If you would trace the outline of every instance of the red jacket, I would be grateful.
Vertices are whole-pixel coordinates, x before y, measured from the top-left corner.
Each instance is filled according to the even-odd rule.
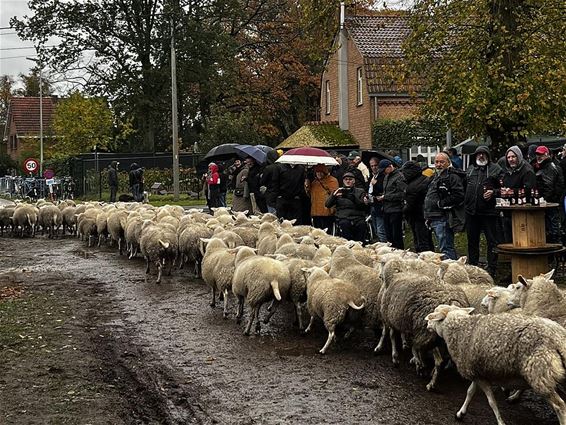
[[[220,183],[220,176],[218,172],[218,167],[216,164],[213,164],[209,165],[209,170],[207,178],[207,184],[210,185],[219,185]]]

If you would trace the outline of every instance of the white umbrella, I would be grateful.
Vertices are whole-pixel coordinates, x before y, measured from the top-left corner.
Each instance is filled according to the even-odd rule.
[[[289,150],[276,160],[277,163],[308,165],[315,165],[320,164],[333,166],[339,163],[327,152],[321,149],[309,147],[302,147]]]

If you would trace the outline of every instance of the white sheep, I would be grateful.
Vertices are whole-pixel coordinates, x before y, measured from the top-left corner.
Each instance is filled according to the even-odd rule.
[[[232,287],[232,279],[234,274],[237,249],[229,249],[225,242],[221,239],[214,237],[210,239],[200,239],[206,244],[206,249],[202,261],[202,279],[212,288],[212,294],[211,307],[215,307],[216,303],[216,292],[222,293],[224,302],[223,317],[226,318],[228,314],[228,294]]]
[[[470,315],[472,308],[461,308],[451,305],[441,305],[425,317],[429,328],[445,340],[451,358],[459,372],[464,378],[472,381],[461,409],[456,414],[457,419],[463,418],[478,386],[484,391],[499,425],[504,425],[491,388],[492,384],[516,387],[518,382],[524,383],[545,398],[556,412],[561,425],[566,425],[566,405],[557,392],[557,388],[566,381],[566,329],[547,319],[518,315],[503,314],[493,315]]]
[[[324,269],[317,267],[305,268],[302,270],[309,274],[307,282],[307,307],[311,317],[309,324],[305,331],[307,334],[311,329],[316,317],[322,319],[328,332],[328,337],[325,344],[319,352],[321,354],[325,354],[332,341],[334,340],[337,326],[344,324],[349,325],[351,332],[359,316],[357,313],[364,308],[364,298],[358,288],[354,285],[341,279],[331,278]]]
[[[261,256],[249,256],[247,247],[243,247],[236,256],[235,265],[236,266],[232,282],[232,290],[238,301],[238,311],[237,318],[238,322],[242,318],[244,300],[247,302],[251,310],[248,323],[244,332],[245,335],[249,335],[254,319],[256,322],[256,332],[260,331],[261,325],[258,318],[260,309],[264,303],[273,299],[280,301],[287,296],[290,285],[290,276],[288,267],[283,263],[272,258]]]
[[[526,279],[519,274],[519,282],[514,284],[510,285],[513,293],[511,298],[508,302],[509,305],[515,307],[521,307],[524,314],[533,315],[550,319],[566,328],[566,293],[560,290],[552,279],[554,273],[554,269],[547,273],[532,278],[534,279]]]

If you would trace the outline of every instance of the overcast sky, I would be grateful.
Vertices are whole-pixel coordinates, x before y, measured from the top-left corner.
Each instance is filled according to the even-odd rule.
[[[8,28],[10,19],[14,16],[22,17],[30,12],[27,6],[27,0],[0,0],[0,75],[10,75],[16,78],[19,73],[27,74],[34,63],[25,59],[26,56],[30,57],[34,57],[36,53],[32,43],[23,41],[15,34],[15,30]]]

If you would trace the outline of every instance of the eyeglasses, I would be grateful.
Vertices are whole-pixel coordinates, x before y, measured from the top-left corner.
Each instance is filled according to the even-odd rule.
[[[350,177],[344,177],[343,180],[354,180],[354,178]]]

